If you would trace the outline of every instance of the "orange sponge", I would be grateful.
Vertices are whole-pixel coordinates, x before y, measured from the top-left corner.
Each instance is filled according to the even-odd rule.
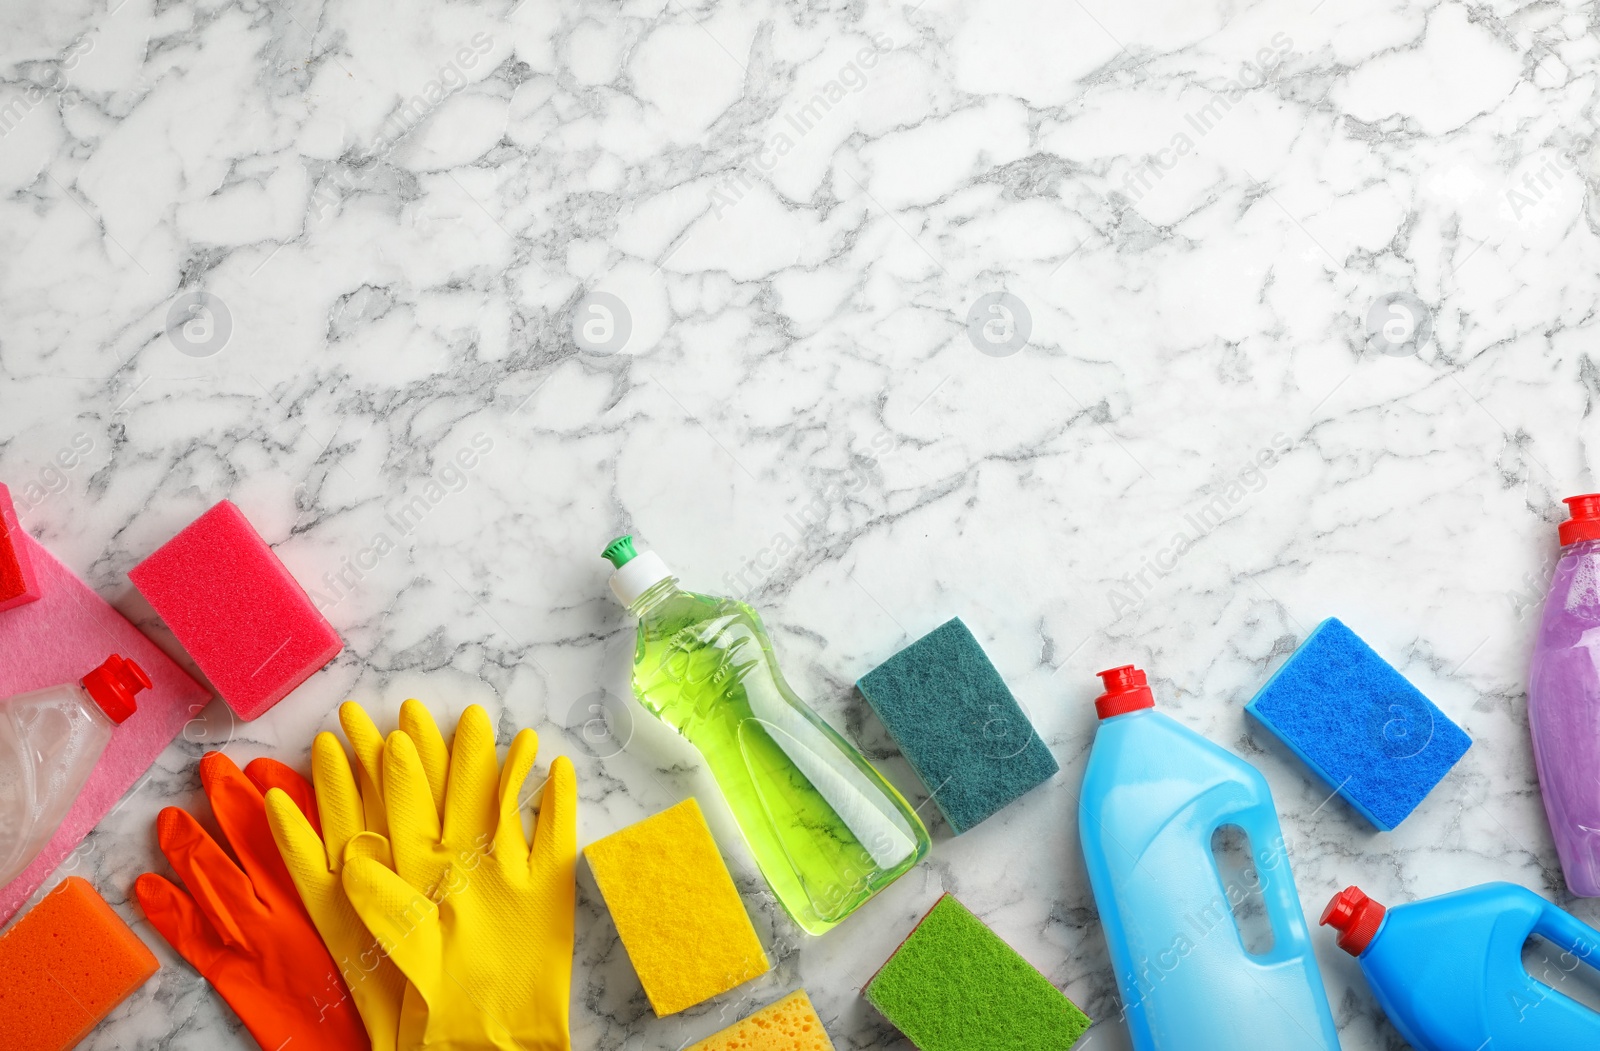
[[[74,1046],[112,1010],[158,970],[158,960],[85,880],[69,876],[0,938],[0,1046],[9,1051],[63,1051]]]
[[[687,1051],[835,1051],[806,992],[798,990],[758,1011],[732,1026],[691,1046]]]
[[[657,1016],[667,1016],[700,1003],[769,971],[770,965],[740,897],[696,801],[692,798],[592,844],[583,851],[644,989]]]

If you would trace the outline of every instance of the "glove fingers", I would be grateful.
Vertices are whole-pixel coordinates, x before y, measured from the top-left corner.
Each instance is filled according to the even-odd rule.
[[[494,841],[496,850],[507,870],[524,867],[528,864],[529,848],[523,829],[522,812],[522,797],[524,783],[536,760],[538,748],[538,735],[530,729],[525,729],[516,734],[501,772],[498,792],[499,812]]]
[[[545,787],[535,832],[532,860],[534,867],[571,871],[575,866],[577,849],[576,820],[577,791],[574,767],[570,759],[563,755],[553,761]],[[569,895],[571,891],[571,876],[566,879]]]
[[[357,760],[357,779],[365,816],[364,825],[367,830],[387,836],[387,820],[384,808],[382,758],[385,741],[364,709],[353,701],[345,701],[339,709],[340,722]]]
[[[314,920],[324,914],[329,896],[338,890],[336,866],[340,863],[331,856],[305,816],[282,790],[274,789],[268,793],[266,800],[267,816],[274,839],[302,901]]]
[[[220,752],[206,753],[199,764],[201,781],[219,826],[262,903],[270,907],[285,902],[298,905],[299,899],[274,841],[266,816],[264,796],[228,756]]]
[[[153,873],[145,873],[136,880],[135,893],[142,909],[152,925],[171,946],[202,975],[207,974],[216,960],[228,950],[190,897],[166,879]]]
[[[426,858],[431,849],[441,841],[440,823],[420,760],[412,740],[404,732],[396,731],[388,737],[383,754],[384,803],[387,812],[390,844],[399,871],[421,877],[427,868]]]
[[[326,857],[333,872],[337,872],[342,865],[343,852],[349,840],[366,829],[363,799],[344,749],[333,733],[324,731],[314,738],[312,756],[317,802],[321,817],[322,836],[326,844]]]
[[[351,840],[347,847],[344,857],[345,864],[358,857],[373,860],[387,868],[394,869],[391,847],[387,838],[368,832],[360,835]]]
[[[312,784],[292,768],[276,760],[263,757],[252,760],[244,769],[245,775],[264,797],[272,788],[279,788],[285,792],[310,822],[314,830],[321,834],[316,796]]]
[[[408,699],[401,705],[399,726],[412,740],[416,747],[433,796],[436,808],[440,814],[444,814],[444,802],[449,764],[449,752],[439,728],[425,705],[414,699]]]
[[[496,757],[494,731],[486,712],[481,706],[473,704],[466,709],[458,723],[452,746],[444,815],[444,842],[463,849],[489,844],[494,832],[497,807],[495,793],[499,771]]]
[[[438,991],[442,958],[442,934],[436,906],[392,871],[371,858],[353,852],[345,858],[342,882],[350,902],[381,948],[424,998],[432,1002]]]
[[[244,932],[255,925],[270,923],[270,914],[257,897],[250,880],[245,874],[189,813],[174,807],[161,810],[157,820],[158,842],[162,851],[183,882],[193,900],[222,941],[228,945],[246,946],[250,944]]]

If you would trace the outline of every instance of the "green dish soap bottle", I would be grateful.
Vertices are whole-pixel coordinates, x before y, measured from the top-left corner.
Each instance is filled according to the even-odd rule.
[[[633,689],[643,706],[689,741],[703,755],[772,891],[798,925],[813,935],[826,933],[923,858],[931,846],[927,831],[903,797],[845,740],[798,698],[783,678],[759,614],[745,602],[684,591],[663,561],[652,552],[636,552],[630,535],[609,543],[602,554],[615,566],[610,585],[618,598],[639,620],[632,678]]]

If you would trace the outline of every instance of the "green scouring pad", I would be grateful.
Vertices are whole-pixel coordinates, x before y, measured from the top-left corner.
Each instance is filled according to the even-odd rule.
[[[944,894],[865,988],[865,998],[922,1051],[1066,1051],[1090,1027],[1090,1019],[1057,988],[952,896]]]
[[[1058,765],[973,635],[959,618],[954,618],[904,649],[857,681],[858,689],[888,730],[956,834],[968,830],[1058,772]]]

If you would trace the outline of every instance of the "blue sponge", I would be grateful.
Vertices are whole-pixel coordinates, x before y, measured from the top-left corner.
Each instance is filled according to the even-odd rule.
[[[1382,830],[1392,830],[1413,811],[1471,746],[1467,734],[1338,619],[1325,619],[1247,705],[1248,710],[1369,821]]]
[[[898,653],[858,681],[858,689],[881,720],[957,835],[966,831],[1058,772],[1058,765],[975,638],[959,618],[951,620]]]

